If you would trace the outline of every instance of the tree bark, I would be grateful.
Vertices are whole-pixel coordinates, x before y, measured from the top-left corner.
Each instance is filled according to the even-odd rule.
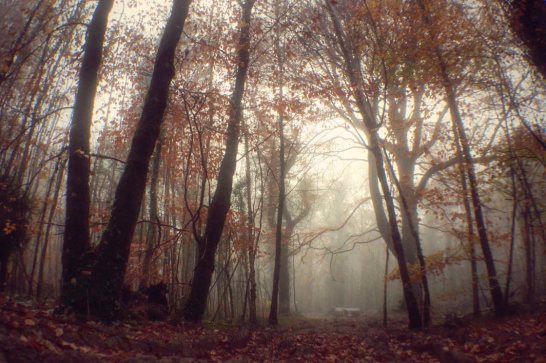
[[[79,75],[79,81],[70,130],[68,150],[68,165],[66,195],[66,212],[62,261],[62,280],[61,301],[68,306],[74,306],[81,295],[81,284],[79,272],[82,258],[89,248],[89,217],[90,199],[89,186],[90,164],[89,160],[90,146],[90,131],[98,79],[98,74],[102,59],[103,45],[107,26],[108,16],[113,4],[113,0],[100,0],[96,8],[88,28],[82,64]]]
[[[132,238],[144,193],[150,159],[160,132],[161,125],[168,100],[169,87],[175,73],[174,64],[175,53],[188,12],[191,0],[174,0],[171,14],[160,42],[155,62],[150,85],[145,100],[144,107],[134,135],[124,171],[116,190],[114,202],[109,222],[103,234],[96,255],[90,290],[91,298],[90,305],[92,312],[102,319],[106,321],[116,319],[120,308],[119,301]]]
[[[235,87],[230,102],[230,110],[227,133],[226,150],[220,166],[217,186],[211,203],[208,212],[204,238],[205,246],[203,253],[200,257],[195,269],[190,295],[185,305],[183,314],[185,319],[191,321],[200,321],[205,311],[212,276],[215,266],[215,255],[222,233],[226,216],[229,210],[233,184],[233,176],[236,168],[238,144],[240,131],[240,124],[242,116],[242,101],[247,73],[249,65],[250,51],[250,24],[252,9],[256,0],[246,0],[242,6],[242,15],[239,41],[237,50],[238,54],[237,72],[235,82]]]

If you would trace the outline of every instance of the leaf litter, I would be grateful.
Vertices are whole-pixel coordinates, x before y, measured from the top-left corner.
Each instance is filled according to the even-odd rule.
[[[38,308],[0,296],[0,362],[134,362],[296,362],[431,362],[452,363],[485,362],[489,363],[520,362],[546,363],[546,309],[543,304],[534,311],[523,312],[500,319],[485,317],[478,320],[436,325],[425,331],[408,331],[402,321],[394,322],[386,329],[374,322],[343,320],[294,319],[277,327],[243,325],[239,326],[142,321],[107,324],[91,321],[82,321],[67,315],[54,315],[52,309]]]

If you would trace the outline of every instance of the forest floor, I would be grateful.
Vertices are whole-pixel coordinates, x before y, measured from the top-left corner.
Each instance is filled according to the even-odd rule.
[[[410,331],[400,322],[391,324],[387,329],[376,323],[360,320],[340,319],[336,320],[298,319],[282,322],[277,328],[220,325],[209,324],[195,325],[145,321],[120,323],[108,325],[91,321],[83,322],[66,315],[54,315],[52,309],[40,308],[0,295],[0,362],[136,362],[197,362],[220,361],[243,362],[251,361],[268,362],[432,362],[451,363],[484,362],[546,362],[546,309],[544,303],[532,312],[526,311],[500,319],[486,317],[471,321],[458,319],[432,327],[426,331]]]

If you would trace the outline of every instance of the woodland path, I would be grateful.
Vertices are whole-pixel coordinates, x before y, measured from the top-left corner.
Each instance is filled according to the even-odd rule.
[[[34,308],[29,305],[0,296],[0,362],[199,362],[220,361],[243,362],[253,361],[264,362],[440,362],[444,363],[489,362],[546,362],[546,310],[543,303],[535,312],[524,312],[501,319],[484,318],[469,322],[456,320],[433,327],[426,332],[409,332],[402,323],[393,323],[388,328],[366,321],[297,319],[282,323],[278,328],[217,325],[193,325],[143,321],[106,325],[94,322],[80,322],[69,316],[54,315],[51,310]]]

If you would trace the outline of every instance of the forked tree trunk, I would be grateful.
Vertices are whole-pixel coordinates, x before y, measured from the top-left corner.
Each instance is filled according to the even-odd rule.
[[[90,303],[91,312],[104,320],[116,319],[119,312],[122,286],[132,240],[138,215],[144,194],[149,164],[156,143],[167,104],[169,88],[175,73],[174,65],[175,51],[181,35],[191,0],[174,0],[170,17],[166,25],[164,33],[161,39],[155,61],[153,73],[141,116],[137,126],[124,170],[116,190],[114,202],[109,222],[103,234],[97,251],[96,260],[91,276]]]
[[[400,176],[400,181],[396,176],[395,171],[387,154],[386,153],[385,158],[395,184],[399,192],[400,202],[402,209],[402,243],[404,248],[404,252],[411,251],[416,254],[421,273],[420,282],[412,282],[412,290],[415,295],[418,302],[422,304],[422,311],[423,327],[429,327],[431,319],[431,302],[425,258],[422,249],[419,234],[419,225],[417,215],[417,200],[413,181],[414,169],[414,165],[406,160],[403,156],[398,158],[397,162]],[[408,263],[413,264],[416,263],[406,259]]]
[[[205,247],[203,253],[200,257],[195,269],[190,295],[185,305],[183,314],[185,319],[191,321],[200,321],[205,311],[213,272],[214,272],[216,251],[221,237],[225,222],[226,216],[229,210],[233,184],[233,178],[237,161],[237,154],[242,114],[242,102],[250,55],[250,24],[252,9],[256,0],[246,0],[242,6],[242,13],[239,42],[237,49],[238,57],[235,87],[230,102],[230,110],[227,133],[226,150],[220,166],[217,187],[210,205],[208,212],[204,238]]]
[[[62,261],[62,278],[61,301],[68,306],[74,306],[81,295],[81,279],[79,273],[82,258],[89,248],[89,219],[90,197],[89,186],[90,164],[89,158],[90,148],[90,131],[95,98],[98,81],[98,74],[102,59],[103,46],[109,13],[113,4],[113,0],[100,0],[96,8],[88,27],[84,53],[79,76],[78,88],[71,123],[68,150],[68,165],[66,195],[66,212]]]

